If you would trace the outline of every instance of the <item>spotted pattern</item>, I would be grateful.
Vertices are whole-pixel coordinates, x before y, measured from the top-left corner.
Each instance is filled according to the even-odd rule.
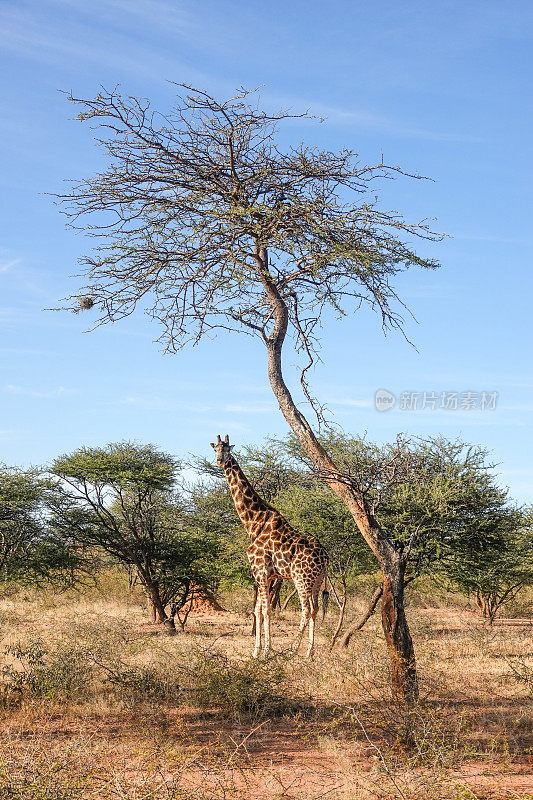
[[[256,493],[231,453],[232,447],[227,436],[224,442],[217,436],[217,443],[212,445],[216,452],[218,465],[223,467],[237,512],[250,537],[250,544],[246,552],[259,590],[255,611],[256,621],[256,642],[253,657],[258,657],[261,645],[261,618],[263,622],[265,640],[263,653],[267,654],[270,648],[270,600],[269,587],[272,581],[279,578],[291,580],[294,584],[301,602],[302,612],[299,630],[299,641],[309,623],[309,643],[307,657],[313,653],[315,621],[318,609],[318,596],[320,588],[327,576],[328,558],[327,552],[316,539],[304,536],[295,531],[281,514],[267,503]]]

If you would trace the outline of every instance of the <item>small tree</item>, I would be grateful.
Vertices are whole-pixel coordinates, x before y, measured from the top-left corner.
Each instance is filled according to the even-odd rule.
[[[80,553],[69,547],[50,526],[47,509],[52,487],[50,482],[37,470],[22,470],[0,464],[0,580],[5,587],[49,583],[62,586],[71,585],[81,579],[82,571],[86,571],[89,565],[88,560],[81,557]]]
[[[220,580],[219,563],[220,542],[216,531],[210,530],[203,520],[191,509],[186,507],[181,498],[175,497],[172,502],[162,503],[157,511],[157,521],[158,537],[155,556],[152,560],[154,577],[159,590],[162,605],[166,610],[169,606],[168,625],[172,631],[175,627],[175,618],[177,617],[183,630],[189,612],[192,608],[194,601],[200,598],[214,600]]]
[[[533,519],[531,509],[522,510],[501,508],[495,509],[489,518],[473,523],[473,535],[458,543],[456,556],[445,572],[445,576],[453,588],[468,596],[475,598],[476,603],[487,622],[492,625],[501,607],[515,599],[522,589],[533,584]]]
[[[394,695],[412,704],[418,693],[414,650],[403,606],[405,558],[373,514],[359,485],[346,482],[291,394],[282,371],[282,353],[288,334],[305,361],[300,377],[302,390],[321,420],[321,410],[310,394],[306,377],[316,357],[320,324],[331,310],[342,316],[365,303],[378,312],[384,327],[402,328],[393,281],[398,273],[413,266],[432,268],[437,263],[414,252],[413,239],[437,239],[425,222],[410,225],[400,215],[379,209],[375,197],[375,181],[403,173],[381,162],[373,166],[360,164],[354,151],[331,152],[302,145],[282,151],[275,138],[278,124],[294,115],[283,112],[271,115],[249,104],[246,91],[223,103],[202,92],[185,87],[191,93],[179,98],[174,114],[163,117],[151,112],[149,102],[105,92],[90,100],[70,99],[81,105],[80,120],[96,120],[109,135],[101,141],[112,163],[102,174],[79,183],[63,198],[69,205],[72,224],[83,226],[100,241],[96,252],[84,258],[88,282],[74,298],[73,311],[88,306],[99,312],[99,322],[116,321],[132,313],[140,303],[163,325],[162,339],[172,352],[218,328],[256,335],[266,349],[268,379],[283,416],[330,487],[347,506],[363,538],[379,562],[385,580],[381,619],[391,658]]]
[[[133,567],[147,595],[155,620],[174,628],[173,617],[190,596],[192,586],[211,585],[205,562],[213,557],[214,543],[206,541],[191,527],[187,511],[173,496],[178,465],[174,458],[150,445],[137,445],[127,441],[100,448],[82,448],[55,460],[51,472],[60,479],[52,505],[56,524],[65,537],[83,546],[101,548],[126,567]],[[167,614],[169,604],[171,613]]]

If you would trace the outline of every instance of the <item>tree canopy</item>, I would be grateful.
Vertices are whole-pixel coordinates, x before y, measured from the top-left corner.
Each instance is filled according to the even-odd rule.
[[[87,569],[89,560],[59,537],[50,522],[48,508],[53,489],[52,483],[37,469],[26,470],[0,465],[0,580],[6,587],[51,582],[62,585],[67,585],[81,579],[82,571]]]
[[[298,345],[310,355],[316,343],[313,332],[325,308],[342,314],[356,302],[379,309],[384,326],[402,324],[392,279],[409,266],[437,267],[435,260],[417,255],[412,248],[414,238],[438,239],[426,222],[408,224],[400,214],[379,209],[373,183],[405,173],[397,166],[362,164],[354,151],[345,148],[338,153],[304,145],[281,149],[277,127],[288,119],[309,117],[282,111],[271,114],[257,108],[253,92],[242,91],[223,103],[189,86],[181,86],[176,107],[169,115],[152,111],[149,101],[102,91],[95,99],[69,98],[81,108],[78,119],[94,121],[103,134],[98,140],[108,155],[109,165],[101,174],[79,181],[61,198],[72,223],[98,239],[97,250],[82,259],[88,281],[74,297],[74,310],[79,310],[79,298],[87,298],[85,307],[98,309],[100,322],[113,321],[132,313],[139,304],[163,325],[162,340],[172,351],[200,338],[212,328],[244,330],[268,339],[273,316],[265,295],[265,283],[282,296],[289,310],[289,326]],[[269,248],[270,260],[267,270],[259,254],[260,247]]]
[[[142,445],[121,441],[102,448],[82,448],[56,459],[52,466],[52,473],[60,479],[53,500],[54,522],[65,538],[89,548],[101,548],[122,564],[134,570],[146,592],[156,618],[161,622],[168,621],[172,629],[174,615],[189,599],[193,588],[213,589],[213,568],[208,568],[216,556],[216,542],[194,526],[191,515],[173,491],[177,480],[178,461],[151,445]],[[170,617],[166,610],[170,604]]]

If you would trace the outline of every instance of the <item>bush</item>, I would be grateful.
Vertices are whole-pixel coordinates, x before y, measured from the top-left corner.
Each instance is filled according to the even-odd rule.
[[[101,695],[110,696],[130,709],[150,704],[176,706],[186,703],[201,709],[213,709],[223,716],[239,719],[256,719],[268,716],[277,716],[302,709],[301,701],[288,699],[289,692],[284,664],[280,656],[264,661],[231,659],[214,648],[185,648],[176,639],[157,642],[131,631],[127,625],[100,623],[86,627],[74,637],[60,638],[52,644],[45,643],[39,636],[6,648],[4,652],[17,662],[4,667],[2,671],[7,696],[16,693],[16,697],[62,700],[82,700]]]
[[[223,714],[237,719],[244,718],[259,718],[269,716],[278,716],[296,709],[299,704],[288,697],[285,671],[279,658],[272,658],[266,661],[248,660],[239,662],[233,661],[220,652],[206,649],[198,651],[194,654],[190,682],[187,691],[201,707],[217,707]]]
[[[2,671],[4,679],[8,681],[8,688],[18,690],[24,695],[29,694],[35,697],[51,699],[64,699],[79,698],[87,695],[92,676],[87,651],[74,643],[66,645],[60,644],[53,651],[38,637],[34,637],[25,646],[19,643],[6,648],[5,653],[17,659],[20,665],[19,669],[6,665]]]

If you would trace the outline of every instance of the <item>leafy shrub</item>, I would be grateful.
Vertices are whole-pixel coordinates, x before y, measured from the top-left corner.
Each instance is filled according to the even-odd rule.
[[[280,715],[296,709],[297,703],[287,697],[285,671],[281,662],[276,657],[265,661],[250,660],[237,662],[230,659],[220,652],[206,649],[197,651],[194,655],[192,667],[188,682],[187,692],[201,707],[217,707],[226,715],[238,719],[242,717],[251,718]]]
[[[19,643],[6,648],[5,652],[16,659],[21,667],[17,669],[11,666],[5,666],[2,671],[4,679],[8,681],[9,686],[36,697],[62,699],[86,696],[92,675],[87,651],[75,643],[58,645],[55,649],[50,649],[38,636],[23,645]]]

